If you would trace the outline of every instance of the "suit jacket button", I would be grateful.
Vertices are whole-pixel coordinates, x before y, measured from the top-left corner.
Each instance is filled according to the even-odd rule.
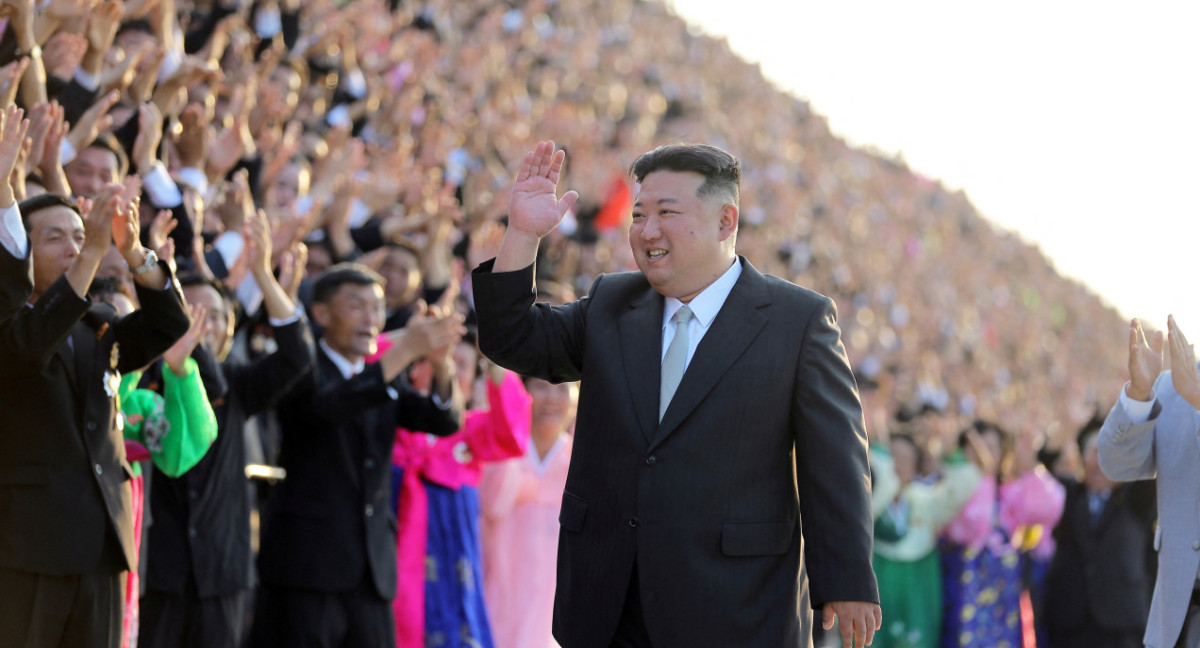
[[[368,518],[369,517],[373,516],[374,510],[374,506],[369,504],[365,506],[365,514]]]
[[[189,538],[194,539],[197,537],[197,531],[195,527],[189,527],[188,531],[187,532]]]
[[[96,423],[93,421],[88,421],[86,424],[86,429],[90,431],[94,431],[96,428]]]
[[[1200,540],[1195,540],[1192,545],[1194,550],[1200,550]]]
[[[99,464],[95,464],[94,466],[94,470],[97,476],[101,476],[103,472],[103,467]]]
[[[656,464],[657,460],[656,456],[652,455],[648,456],[645,461],[646,465],[648,465],[652,466]]]
[[[198,491],[195,489],[189,489],[188,493],[189,499],[190,499],[194,500],[198,498]]]
[[[369,470],[373,469],[375,466],[375,461],[371,458],[366,458],[364,461],[364,467]]]
[[[638,524],[638,520],[637,517],[633,517],[629,519],[628,523],[631,528],[636,528]]]

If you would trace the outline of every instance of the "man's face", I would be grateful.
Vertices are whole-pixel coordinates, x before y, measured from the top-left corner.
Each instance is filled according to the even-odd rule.
[[[384,323],[384,299],[382,287],[377,284],[362,285],[344,282],[326,303],[315,303],[313,310],[314,318],[324,329],[324,339],[331,348],[352,362],[373,354],[377,348],[376,340]]]
[[[68,270],[82,248],[85,238],[85,232],[82,220],[72,209],[62,206],[53,206],[38,211],[29,217],[30,227],[29,237],[34,269],[34,295],[41,295],[60,277]]]
[[[419,261],[408,249],[392,247],[388,252],[379,268],[379,273],[386,280],[385,291],[387,308],[399,308],[407,305],[415,299],[420,288],[421,276]]]
[[[117,248],[115,247],[110,247],[104,258],[100,262],[95,276],[98,278],[110,277],[127,286],[131,294],[136,294],[135,286],[132,273]]]
[[[638,267],[654,289],[661,294],[687,302],[731,267],[734,258],[733,241],[737,223],[737,208],[717,198],[700,198],[696,192],[704,181],[703,175],[691,172],[655,171],[645,177],[635,198],[632,224],[629,231],[630,246]]]
[[[116,155],[107,149],[96,147],[86,147],[68,164],[64,168],[70,186],[75,195],[90,198],[96,197],[104,186],[120,181],[118,162]]]
[[[206,318],[208,325],[204,340],[209,349],[219,360],[223,361],[228,356],[230,343],[234,330],[234,319],[228,304],[218,291],[211,286],[202,284],[184,287],[183,292],[188,303],[193,305],[206,307],[207,311]]]

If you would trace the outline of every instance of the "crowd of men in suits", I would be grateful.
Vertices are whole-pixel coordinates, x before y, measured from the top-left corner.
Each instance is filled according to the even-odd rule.
[[[411,13],[412,51],[355,53],[351,32],[300,30],[300,1],[177,4],[169,0],[8,0],[0,82],[0,401],[7,413],[0,437],[0,630],[19,645],[113,646],[123,642],[123,572],[144,571],[139,640],[153,646],[303,645],[318,638],[344,645],[391,645],[396,521],[388,506],[391,443],[396,426],[445,435],[459,428],[463,405],[449,353],[469,316],[478,318],[482,350],[504,367],[557,382],[583,379],[574,463],[563,499],[556,637],[565,646],[804,645],[814,614],[849,644],[866,644],[883,622],[870,563],[869,471],[861,406],[831,299],[760,272],[734,249],[739,231],[740,164],[726,152],[707,146],[660,147],[636,160],[629,246],[636,271],[597,277],[587,298],[554,308],[534,302],[535,266],[578,198],[559,185],[565,154],[546,141],[527,153],[513,183],[487,201],[466,191],[442,142],[383,142],[380,124],[365,122],[379,103],[377,80],[407,55],[419,60],[431,25]],[[1200,546],[1194,429],[1200,389],[1187,341],[1172,327],[1173,378],[1159,378],[1152,345],[1135,328],[1130,339],[1132,382],[1095,442],[1100,464],[1113,479],[1159,478],[1159,579],[1147,616],[1146,644],[1197,646],[1195,578]],[[144,368],[143,385],[155,389],[163,352],[189,328],[188,304],[205,306],[209,333],[194,355],[215,415],[218,435],[202,460],[181,477],[152,474],[145,537],[135,522],[114,379]],[[1060,554],[1103,598],[1104,578],[1089,575],[1107,546],[1084,532]],[[124,318],[87,296],[95,277],[113,277],[139,309]],[[259,503],[244,473],[254,454],[287,470]],[[445,175],[404,177],[406,156],[447,154]],[[493,226],[464,237],[463,208],[508,215],[508,230]],[[402,374],[419,357],[433,367],[432,389],[417,392]],[[419,96],[394,108],[417,126],[429,119]],[[424,303],[459,283],[474,288],[470,298]],[[335,3],[312,3],[307,27],[339,11]],[[1049,616],[1111,619],[1101,606],[1082,614],[1077,606]],[[1066,514],[1079,516],[1092,491],[1079,490]],[[382,335],[389,350],[368,364]],[[456,254],[475,273],[455,273]]]

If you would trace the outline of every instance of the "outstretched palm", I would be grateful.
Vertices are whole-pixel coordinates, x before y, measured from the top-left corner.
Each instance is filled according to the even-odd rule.
[[[1130,384],[1129,396],[1138,400],[1148,400],[1155,380],[1162,369],[1162,358],[1163,338],[1161,332],[1156,332],[1152,338],[1152,344],[1148,341],[1139,321],[1135,319],[1131,321],[1129,337],[1129,362]]]
[[[565,157],[565,151],[555,149],[554,141],[543,141],[538,144],[535,150],[527,153],[518,173],[511,192],[509,212],[509,227],[541,237],[550,232],[573,206],[578,197],[575,191],[568,191],[561,199],[557,198],[557,187]]]
[[[1169,342],[1172,370],[1173,385],[1177,393],[1195,407],[1200,410],[1200,374],[1198,374],[1194,350],[1175,321],[1172,315],[1168,319]]]

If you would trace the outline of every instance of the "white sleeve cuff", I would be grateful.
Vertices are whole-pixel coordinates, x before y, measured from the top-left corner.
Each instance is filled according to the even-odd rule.
[[[243,234],[239,232],[226,231],[218,236],[213,243],[213,247],[220,255],[227,269],[232,268],[241,254],[245,244]]]
[[[0,211],[0,243],[14,258],[25,259],[28,252],[28,237],[23,224],[18,205],[14,204]]]
[[[143,176],[143,184],[153,206],[160,209],[169,209],[182,205],[183,197],[178,187],[168,173],[161,161],[156,161],[152,169]]]
[[[202,196],[207,197],[209,189],[209,183],[206,175],[204,171],[195,167],[182,167],[177,172],[178,181],[187,185],[193,189],[198,194]]]
[[[63,166],[74,160],[77,154],[75,147],[70,142],[65,136],[61,141],[60,148],[60,161]]]
[[[452,403],[449,401],[443,401],[439,394],[433,392],[432,396],[432,400],[435,406],[444,411],[448,411],[450,408]]]
[[[268,321],[272,327],[282,327],[299,321],[303,312],[303,306],[296,304],[294,312],[292,316],[285,318],[279,319],[272,317],[268,317]]]
[[[1128,387],[1128,383],[1126,383],[1119,396],[1119,402],[1132,424],[1142,424],[1149,420],[1156,398],[1152,391],[1150,401],[1137,401],[1128,396],[1126,392]]]
[[[74,75],[74,80],[81,86],[90,91],[96,91],[99,87],[99,80],[98,76],[85,71],[82,67],[78,67]]]
[[[349,111],[346,105],[342,104],[335,107],[328,113],[326,121],[330,126],[339,127],[347,127],[351,126],[353,122],[349,115]]]
[[[348,93],[356,99],[360,99],[367,95],[368,89],[366,81],[362,72],[358,69],[353,69],[348,74],[346,80],[346,88]]]

